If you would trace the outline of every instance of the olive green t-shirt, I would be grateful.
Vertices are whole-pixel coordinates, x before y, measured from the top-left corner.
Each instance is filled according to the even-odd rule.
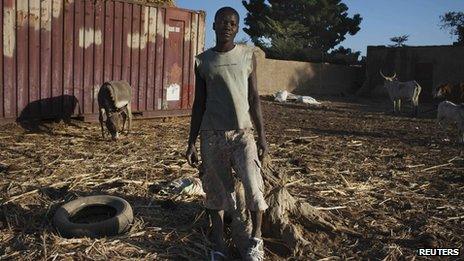
[[[249,112],[248,93],[248,80],[253,68],[252,56],[253,52],[253,48],[243,45],[236,45],[233,49],[227,52],[217,52],[210,49],[196,56],[196,62],[198,73],[204,80],[206,84],[206,109],[204,113],[200,130],[233,130],[253,128]]]

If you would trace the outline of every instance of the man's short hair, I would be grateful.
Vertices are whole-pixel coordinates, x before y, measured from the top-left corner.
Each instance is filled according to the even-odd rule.
[[[231,12],[232,13],[236,16],[238,22],[240,19],[239,13],[233,8],[231,7],[226,6],[228,7],[223,7],[218,10],[215,15],[214,20],[215,22],[219,16],[222,15],[227,12]]]

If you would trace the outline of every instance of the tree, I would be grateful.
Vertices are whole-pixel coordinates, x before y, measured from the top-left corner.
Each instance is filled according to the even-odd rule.
[[[450,30],[450,34],[454,35],[458,37],[457,42],[454,43],[457,45],[464,45],[464,12],[448,12],[441,16],[440,17],[441,26],[440,27],[441,29]]]
[[[248,39],[245,37],[244,37],[239,40],[234,42],[237,44],[243,45],[247,45],[248,43]]]
[[[345,222],[340,217],[329,212],[319,210],[304,200],[294,197],[287,189],[288,178],[286,169],[273,165],[272,161],[269,156],[263,160],[262,168],[266,203],[269,207],[263,215],[263,219],[262,232],[265,237],[274,239],[278,244],[269,245],[270,250],[276,247],[274,251],[282,253],[289,256],[299,256],[303,253],[311,252],[312,244],[305,235],[304,231],[315,231],[318,233],[325,233],[331,236],[345,234],[359,239],[363,235],[347,226]],[[240,253],[245,257],[245,252],[249,245],[249,241],[251,229],[251,218],[247,217],[246,206],[246,200],[242,183],[237,181],[236,184],[236,202],[237,208],[231,211],[231,230],[232,238]]]
[[[241,1],[248,11],[245,21],[246,28],[243,29],[250,37],[253,43],[263,49],[270,58],[291,59],[297,56],[301,61],[304,57],[311,58],[317,54],[319,57],[326,55],[328,51],[344,40],[347,34],[353,35],[357,33],[360,29],[359,25],[362,19],[359,13],[350,18],[347,13],[348,7],[339,0],[322,0],[318,1],[310,0],[294,0],[290,1],[272,0],[251,0],[247,1]]]
[[[344,64],[354,64],[359,63],[358,58],[359,60],[359,56],[361,53],[360,51],[354,52],[350,48],[346,48],[342,46],[340,46],[340,47],[331,51],[328,56],[327,61],[331,63]]]
[[[396,44],[390,45],[393,47],[400,47],[405,46],[404,42],[408,41],[409,35],[400,35],[402,36],[398,36],[390,38],[390,41],[394,42]]]

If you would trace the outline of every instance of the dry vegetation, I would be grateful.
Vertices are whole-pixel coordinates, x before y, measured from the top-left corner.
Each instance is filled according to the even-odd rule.
[[[102,140],[98,124],[91,124],[74,121],[68,125],[61,123],[45,123],[38,126],[10,124],[2,127],[0,131],[0,259],[89,259],[190,259],[203,260],[207,257],[209,244],[206,239],[209,224],[200,199],[159,193],[160,185],[181,176],[196,175],[196,169],[190,168],[183,158],[188,132],[189,118],[163,119],[134,121],[134,133],[116,143]],[[304,228],[304,236],[310,245],[298,258],[305,260],[323,259],[328,260],[348,259],[397,260],[414,258],[417,247],[462,248],[464,231],[464,157],[463,146],[455,144],[456,133],[449,134],[435,124],[434,119],[425,115],[418,119],[384,114],[389,105],[371,102],[341,101],[325,101],[323,108],[310,108],[304,105],[280,104],[268,101],[263,102],[267,133],[273,164],[277,170],[286,172],[289,178],[288,189],[295,198],[307,202],[341,222],[346,227],[360,234],[337,233],[309,227]],[[50,221],[56,207],[76,197],[95,194],[108,194],[121,196],[130,202],[134,210],[135,221],[131,231],[121,236],[99,239],[63,239],[56,234]],[[283,259],[276,255],[285,252],[276,240],[266,238],[267,257],[272,260]]]

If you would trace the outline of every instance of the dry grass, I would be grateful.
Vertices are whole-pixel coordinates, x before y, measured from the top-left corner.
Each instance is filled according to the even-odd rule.
[[[88,124],[75,121],[68,125],[61,123],[46,123],[34,128],[12,124],[2,127],[0,133],[0,259],[58,260],[67,259],[142,259],[155,260],[189,259],[204,260],[207,256],[209,244],[206,238],[208,222],[199,198],[178,197],[160,194],[158,185],[181,176],[196,175],[196,170],[188,166],[183,158],[188,132],[189,118],[175,118],[166,120],[135,121],[133,134],[116,143],[101,139],[98,124]],[[414,258],[417,247],[436,246],[446,248],[462,247],[464,231],[464,158],[463,147],[448,141],[443,141],[443,137],[457,138],[436,126],[433,119],[425,118],[415,119],[386,115],[382,111],[386,109],[374,103],[340,102],[326,102],[325,108],[315,109],[297,105],[283,105],[265,101],[263,106],[269,143],[274,164],[288,172],[291,179],[289,188],[293,195],[337,216],[350,228],[362,234],[361,238],[345,235],[332,235],[316,230],[306,230],[306,236],[313,246],[302,258],[334,260],[352,258],[356,259],[393,260]],[[56,234],[50,221],[57,206],[76,197],[94,194],[107,194],[121,196],[130,202],[134,210],[135,221],[130,232],[117,237],[98,239],[63,239]],[[270,259],[281,259],[272,248],[268,246],[267,255]]]

